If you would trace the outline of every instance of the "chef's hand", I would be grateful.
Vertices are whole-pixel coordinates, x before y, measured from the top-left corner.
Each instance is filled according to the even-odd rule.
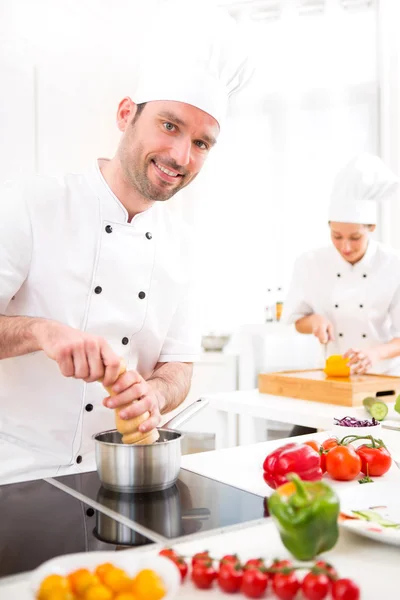
[[[368,372],[377,361],[378,363],[379,359],[378,352],[372,348],[361,350],[350,348],[342,357],[349,359],[348,364],[350,367],[351,374],[362,374]]]
[[[147,382],[136,370],[130,370],[122,374],[111,388],[115,395],[105,398],[103,404],[109,408],[115,409],[126,406],[118,415],[123,419],[131,419],[140,415],[148,411],[151,417],[138,426],[139,431],[144,432],[150,431],[158,426],[161,420],[161,412],[165,402],[162,395],[152,387],[151,382]]]
[[[314,313],[312,321],[312,332],[317,338],[321,344],[325,344],[330,341],[334,341],[333,326],[330,321],[323,316]]]
[[[89,334],[57,322],[43,319],[36,324],[34,331],[39,347],[50,358],[56,361],[62,374],[66,377],[73,377],[88,382],[92,382],[103,379],[104,385],[111,385],[118,376],[120,365],[120,357],[114,353],[106,341],[101,337]]]

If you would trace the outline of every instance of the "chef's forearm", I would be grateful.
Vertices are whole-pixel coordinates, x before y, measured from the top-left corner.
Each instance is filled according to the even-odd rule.
[[[20,316],[8,316],[0,315],[0,359],[15,357],[34,352],[40,350],[39,344],[35,334],[36,329],[39,322],[43,321],[42,319]]]
[[[310,334],[313,333],[314,322],[315,318],[314,320],[315,315],[311,314],[303,317],[299,319],[295,322],[295,326],[296,330],[300,333],[306,334]]]
[[[152,375],[147,381],[159,397],[160,410],[163,414],[169,412],[174,409],[182,403],[188,395],[190,388],[193,370],[193,363],[167,362],[169,363],[158,363]]]
[[[379,360],[385,360],[400,356],[400,338],[395,338],[389,342],[380,345],[375,347],[379,358]]]

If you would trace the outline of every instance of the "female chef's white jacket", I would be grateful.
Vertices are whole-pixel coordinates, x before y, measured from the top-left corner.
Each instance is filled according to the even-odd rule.
[[[0,196],[0,314],[48,318],[105,338],[115,352],[124,358],[129,368],[136,368],[145,379],[151,374],[157,362],[181,361],[192,362],[199,351],[199,333],[197,329],[191,237],[183,225],[160,201],[128,223],[127,211],[106,184],[97,163],[88,174],[72,174],[59,178],[35,178],[27,184],[9,187]],[[91,434],[114,427],[114,413],[101,405],[106,393],[101,385],[63,377],[56,363],[41,351],[0,361],[0,459],[5,458],[4,449],[15,445],[38,454],[35,463],[61,465],[80,463],[92,448]]]
[[[290,324],[309,314],[316,313],[324,316],[333,324],[335,341],[328,344],[328,354],[342,354],[351,348],[360,349],[370,347],[387,342],[400,335],[400,258],[396,252],[370,239],[365,256],[357,263],[352,265],[343,258],[334,246],[311,251],[297,258],[289,291],[285,301],[282,321]],[[373,366],[373,372],[400,376],[400,358],[396,357]]]

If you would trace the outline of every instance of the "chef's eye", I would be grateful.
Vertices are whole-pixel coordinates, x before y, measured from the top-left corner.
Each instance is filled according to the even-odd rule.
[[[200,149],[205,150],[208,148],[208,147],[206,143],[200,140],[197,140],[194,142]]]
[[[170,132],[175,130],[175,125],[169,122],[164,122],[163,125],[166,130]]]

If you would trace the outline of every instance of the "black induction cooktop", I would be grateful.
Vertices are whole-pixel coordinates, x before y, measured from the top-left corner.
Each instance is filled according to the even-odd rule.
[[[168,540],[198,533],[206,532],[261,519],[266,515],[264,511],[264,498],[183,469],[181,469],[179,477],[175,485],[163,491],[144,493],[119,493],[105,489],[100,482],[97,472],[65,476],[49,480],[67,487],[70,491],[84,496],[89,504],[93,502],[130,521],[133,529],[136,523]],[[137,546],[150,542],[125,524],[117,528],[113,527],[109,517],[99,509],[96,513],[96,533],[100,539],[109,543]]]
[[[38,480],[29,482],[0,486],[0,578],[34,569],[45,561],[57,556],[72,553],[99,550],[115,550],[117,545],[103,542],[94,534],[96,515],[92,507],[59,490],[45,481]]]
[[[97,550],[120,550],[130,547],[137,547],[184,537],[196,534],[201,535],[265,518],[264,498],[182,469],[175,485],[165,491],[135,494],[120,494],[104,489],[96,472],[65,476],[47,480],[41,480],[0,486],[0,577],[14,574],[33,569],[43,562],[58,555]],[[144,530],[136,531],[138,523]]]

